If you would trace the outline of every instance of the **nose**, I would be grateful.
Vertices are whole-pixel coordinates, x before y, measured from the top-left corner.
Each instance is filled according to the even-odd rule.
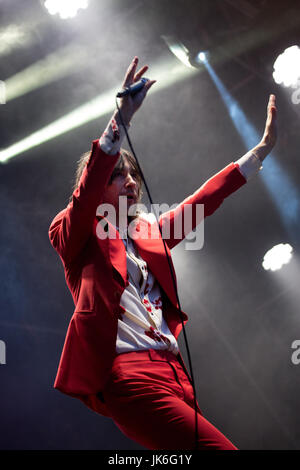
[[[136,181],[128,171],[128,173],[126,177],[125,183],[125,187],[132,187],[132,188],[136,186]]]

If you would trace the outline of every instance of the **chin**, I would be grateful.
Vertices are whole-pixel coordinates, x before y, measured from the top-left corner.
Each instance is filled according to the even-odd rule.
[[[131,206],[138,203],[137,202],[135,199],[127,199],[127,202],[128,206]]]

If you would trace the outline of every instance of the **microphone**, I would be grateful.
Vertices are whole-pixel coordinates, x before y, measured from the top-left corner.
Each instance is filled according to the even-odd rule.
[[[137,93],[143,88],[145,84],[149,79],[143,77],[141,80],[128,87],[117,93],[117,98],[120,98],[125,96],[128,95],[134,96]]]

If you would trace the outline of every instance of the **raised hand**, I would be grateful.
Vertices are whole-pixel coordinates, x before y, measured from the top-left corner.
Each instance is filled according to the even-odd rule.
[[[139,109],[145,98],[147,93],[150,88],[156,81],[154,80],[149,80],[140,91],[133,96],[128,95],[120,99],[120,107],[122,114],[123,119],[124,119],[126,124],[128,124],[132,118],[135,112]],[[140,79],[148,69],[147,65],[143,66],[137,73],[136,71],[138,63],[138,59],[139,58],[135,57],[129,66],[125,75],[122,87],[125,88],[140,80]]]
[[[276,142],[277,138],[277,116],[276,99],[275,95],[271,94],[269,98],[267,109],[267,117],[263,136],[260,142],[252,151],[259,157],[262,162],[273,148]]]
[[[273,148],[276,142],[277,136],[277,127],[276,122],[277,112],[276,103],[276,99],[275,95],[270,95],[269,101],[267,109],[267,117],[264,134],[262,140],[263,144],[270,147],[270,151]]]

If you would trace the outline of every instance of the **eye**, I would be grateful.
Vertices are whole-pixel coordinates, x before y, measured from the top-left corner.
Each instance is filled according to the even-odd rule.
[[[132,171],[131,174],[131,176],[135,179],[139,178],[138,177],[138,173],[136,171]]]
[[[114,170],[112,174],[109,181],[109,185],[112,184],[113,181],[117,178],[123,177],[122,176],[122,171],[120,170]]]
[[[123,172],[120,170],[115,170],[117,171],[113,172],[112,178],[114,179],[116,177],[123,176]]]

